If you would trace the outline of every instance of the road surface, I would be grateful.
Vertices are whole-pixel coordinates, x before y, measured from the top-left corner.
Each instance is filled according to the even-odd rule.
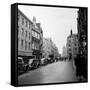
[[[76,75],[75,74],[75,70],[74,70],[72,62],[68,61],[59,61],[61,62],[57,62],[50,64],[49,64],[46,66],[44,66],[32,71],[30,71],[24,74],[19,76],[18,79],[19,86],[20,85],[25,84],[23,85],[28,84],[35,84],[39,83],[37,84],[44,83],[56,83],[69,82],[73,82],[77,81]]]

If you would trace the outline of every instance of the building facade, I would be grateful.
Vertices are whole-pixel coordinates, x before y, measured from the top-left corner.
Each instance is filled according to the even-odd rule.
[[[66,46],[63,46],[62,56],[61,54],[62,57],[67,57],[67,50]]]
[[[54,43],[53,43],[51,38],[43,38],[43,55],[44,57],[48,57],[49,55],[53,55],[54,57],[58,57],[59,55],[58,49]]]
[[[24,15],[26,14],[22,13],[19,9],[18,12],[18,56],[29,58],[33,56],[37,58],[37,57],[41,56],[39,55],[41,52],[42,46],[43,40],[42,42],[43,38],[43,33],[41,28],[40,23],[36,23],[36,19],[37,18],[33,17],[33,21],[32,21],[26,16]]]
[[[78,52],[78,39],[77,34],[73,34],[71,29],[71,32],[69,36],[67,38],[67,46],[66,44],[67,50],[67,54],[69,59],[73,59],[77,56]]]
[[[88,76],[87,71],[88,66],[86,65],[88,65],[87,62],[88,57],[87,52],[88,54],[87,47],[88,43],[87,42],[87,36],[88,38],[87,33],[87,8],[80,8],[78,12],[78,16],[77,21],[78,25],[77,23],[78,27],[78,34],[79,48],[79,60],[81,61],[79,61],[81,64],[80,68],[81,68],[82,73],[85,79],[86,78],[87,80],[87,74]]]
[[[77,23],[78,27],[78,33],[79,47],[79,53],[81,57],[81,58],[85,58],[87,61],[87,9],[85,8],[80,8],[78,12],[78,16],[77,21],[78,25]]]

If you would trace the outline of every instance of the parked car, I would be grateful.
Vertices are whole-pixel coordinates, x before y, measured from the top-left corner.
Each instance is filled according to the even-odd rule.
[[[25,68],[24,65],[23,58],[22,57],[18,57],[18,74],[19,74],[23,73]]]
[[[45,58],[42,58],[41,61],[41,65],[44,65],[44,62]]]
[[[48,58],[42,58],[41,61],[41,65],[47,65],[48,63]]]
[[[34,61],[31,63],[31,69],[35,69],[39,67],[39,61],[35,59],[36,60],[32,60]]]
[[[24,66],[24,72],[27,72],[29,69],[29,64],[25,63]]]
[[[32,65],[34,59],[32,58],[33,59],[29,59],[28,66],[28,70],[31,70],[33,66]]]

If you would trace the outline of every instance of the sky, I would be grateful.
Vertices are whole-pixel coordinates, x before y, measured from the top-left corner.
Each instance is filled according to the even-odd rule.
[[[73,33],[77,33],[77,17],[78,17],[77,13],[78,9],[74,8],[65,8],[59,7],[61,8],[53,7],[48,7],[34,6],[30,6],[20,5],[18,6],[19,10],[21,10],[31,21],[33,20],[33,16],[37,17],[36,18],[36,22],[41,24],[41,25],[43,32],[43,37],[47,38],[51,38],[52,40],[56,45],[58,49],[60,54],[61,54],[63,50],[62,50],[65,45],[66,45],[67,39],[67,38],[70,34],[70,30],[72,29]]]

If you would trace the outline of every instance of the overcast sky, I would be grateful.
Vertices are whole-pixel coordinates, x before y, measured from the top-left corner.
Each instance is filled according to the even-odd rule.
[[[34,15],[36,18],[36,22],[42,23],[41,24],[41,25],[43,32],[43,36],[46,38],[52,38],[52,40],[56,45],[57,46],[60,53],[62,53],[62,50],[63,46],[67,45],[66,44],[67,35],[68,37],[70,33],[71,28],[73,32],[73,33],[77,33],[77,15],[78,17],[77,13],[78,9],[72,8],[64,8],[48,7],[33,6],[29,6],[19,5],[18,8],[31,20],[32,20]]]

